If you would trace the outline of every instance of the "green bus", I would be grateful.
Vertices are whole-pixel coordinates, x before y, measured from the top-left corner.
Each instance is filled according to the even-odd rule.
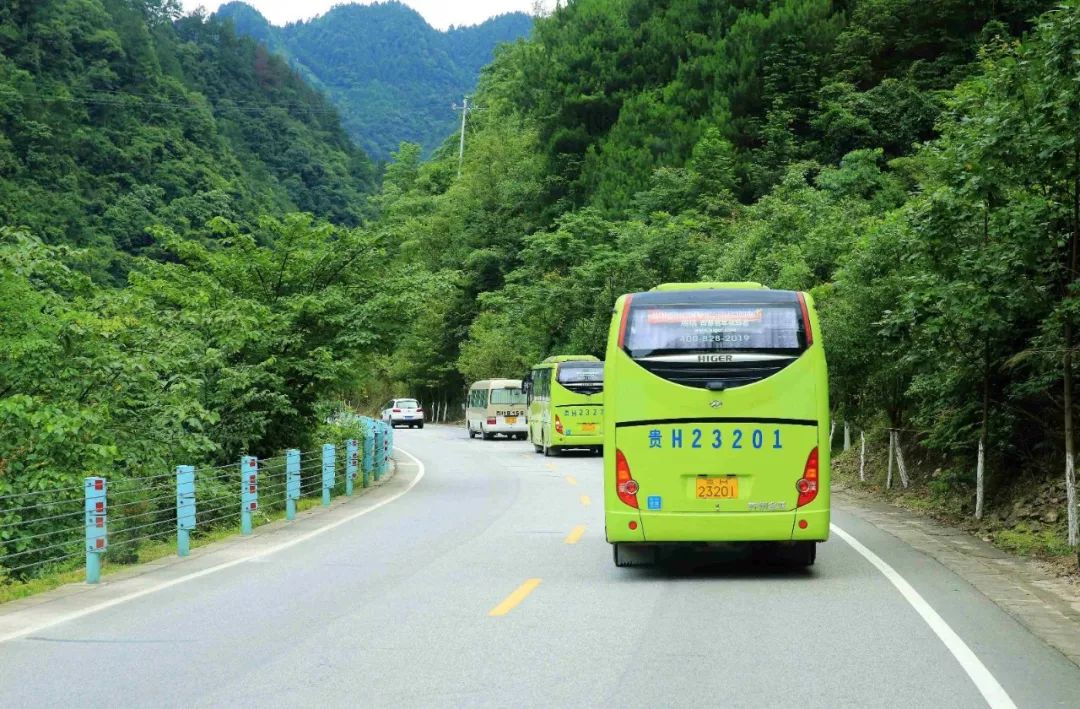
[[[604,363],[594,356],[584,355],[563,355],[548,358],[534,367],[526,381],[529,437],[537,453],[542,452],[547,456],[554,456],[567,449],[588,449],[598,453],[604,443],[603,422]]]
[[[604,478],[606,539],[612,544],[616,567],[654,563],[662,546],[745,542],[765,547],[794,564],[810,566],[816,558],[816,543],[828,539],[830,516],[827,370],[817,315],[810,294],[768,289],[753,283],[665,284],[647,292],[624,295],[617,300],[609,332],[606,359]]]

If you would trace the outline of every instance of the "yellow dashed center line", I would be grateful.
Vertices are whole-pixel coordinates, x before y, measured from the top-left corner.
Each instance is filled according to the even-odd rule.
[[[586,526],[576,526],[564,540],[566,544],[576,544],[581,538],[586,530]]]
[[[591,505],[591,500],[589,496],[587,495],[583,495],[580,497],[580,501],[582,505],[587,506]]]
[[[534,590],[540,585],[542,579],[536,578],[528,580],[511,593],[508,597],[490,611],[488,615],[494,617],[505,615],[518,605]]]
[[[566,481],[571,485],[576,486],[579,482],[572,476],[567,475],[569,476],[565,476]]]
[[[555,470],[556,468],[555,464],[551,463],[545,463],[546,467],[551,470]]]

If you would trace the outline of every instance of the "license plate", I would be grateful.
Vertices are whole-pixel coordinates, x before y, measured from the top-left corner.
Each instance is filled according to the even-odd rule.
[[[583,433],[595,433],[596,429],[596,423],[583,423],[581,427]]]
[[[738,499],[738,478],[733,476],[727,477],[699,477],[695,479],[695,487],[696,497],[702,499]]]
[[[504,418],[507,425],[512,425],[517,423],[517,418],[519,417],[513,416],[508,416]]]

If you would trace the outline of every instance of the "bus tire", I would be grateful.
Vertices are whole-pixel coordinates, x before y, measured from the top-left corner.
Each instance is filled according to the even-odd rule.
[[[657,550],[655,546],[640,544],[613,543],[613,559],[615,566],[621,568],[651,566],[655,565],[657,561]]]
[[[809,567],[815,564],[816,554],[817,542],[811,541],[799,541],[791,544],[782,546],[779,550],[780,560],[787,565],[794,567],[801,568]]]
[[[545,445],[543,447],[543,453],[545,457],[556,457],[559,455],[559,451],[553,446]]]
[[[533,443],[534,451],[538,454],[543,452],[543,447],[539,444]]]

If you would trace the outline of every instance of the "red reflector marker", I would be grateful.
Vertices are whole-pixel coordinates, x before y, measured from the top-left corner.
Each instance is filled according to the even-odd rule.
[[[628,526],[631,531],[633,531],[637,529],[638,525],[639,524],[635,521],[630,521]]]
[[[103,548],[105,543],[105,540],[101,538],[97,538],[99,539],[96,539],[96,548]]]
[[[798,525],[800,529],[805,529],[808,527],[808,523],[804,518],[803,520],[799,520],[799,521]]]
[[[98,491],[103,490],[103,480],[98,479],[94,481],[94,489]]]

